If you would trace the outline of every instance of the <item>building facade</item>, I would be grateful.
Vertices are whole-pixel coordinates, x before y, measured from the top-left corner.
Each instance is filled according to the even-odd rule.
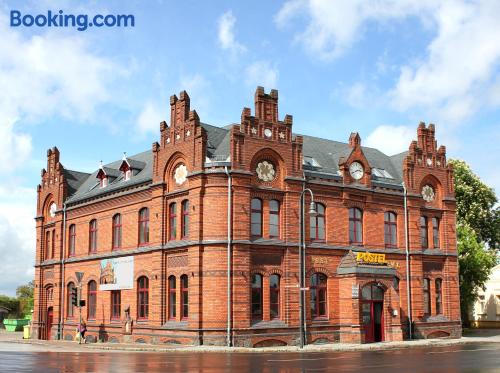
[[[452,168],[447,164],[445,146],[437,147],[434,125],[420,124],[408,151],[391,157],[375,149],[361,146],[360,136],[353,132],[346,143],[294,134],[292,115],[278,116],[278,91],[256,88],[254,112],[244,107],[240,123],[218,128],[201,122],[186,92],[170,98],[170,123],[160,123],[160,137],[151,150],[104,165],[91,174],[64,169],[57,147],[47,151],[47,161],[38,190],[35,310],[32,320],[36,339],[73,338],[80,311],[70,303],[73,286],[81,289],[82,316],[87,322],[89,340],[168,344],[258,346],[298,344],[302,333],[307,343],[395,341],[410,338],[457,337],[461,335],[455,224],[455,205]],[[75,273],[84,273],[80,283]]]
[[[480,288],[478,292],[478,298],[474,305],[470,316],[469,317],[472,326],[480,328],[500,328],[500,265],[496,265],[492,270],[488,280],[485,284],[484,289]]]

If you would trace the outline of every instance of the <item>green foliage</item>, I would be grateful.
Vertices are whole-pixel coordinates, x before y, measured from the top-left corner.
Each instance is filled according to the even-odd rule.
[[[464,161],[456,160],[450,160],[449,163],[452,164],[454,170],[455,190],[455,194],[457,202],[457,223],[467,225],[474,230],[479,242],[484,242],[491,248],[496,249],[500,249],[500,207],[493,208],[498,201],[494,190],[482,182],[478,176],[474,174],[468,165]]]
[[[7,308],[10,310],[8,317],[16,318],[20,317],[20,302],[17,298],[5,296],[6,295],[0,295],[0,306]]]
[[[478,290],[484,286],[490,274],[491,269],[496,265],[497,259],[494,251],[489,250],[485,248],[484,244],[480,243],[474,231],[468,226],[459,224],[457,227],[457,246],[460,274],[461,313],[465,323],[467,323],[470,309],[478,297]]]
[[[34,281],[30,281],[28,284],[20,286],[16,289],[16,294],[20,304],[20,307],[19,311],[22,315],[26,316],[30,315],[32,310],[34,306]]]

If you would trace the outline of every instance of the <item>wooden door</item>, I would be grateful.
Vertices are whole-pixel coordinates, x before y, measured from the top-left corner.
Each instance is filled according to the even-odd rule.
[[[51,330],[53,323],[53,308],[51,307],[49,307],[48,311],[47,309],[46,335],[46,339],[49,340],[51,339]]]

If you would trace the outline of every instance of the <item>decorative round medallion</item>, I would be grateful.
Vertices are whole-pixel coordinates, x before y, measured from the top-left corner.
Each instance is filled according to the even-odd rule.
[[[272,133],[271,129],[267,128],[264,131],[264,133],[265,137],[270,138],[271,138],[272,134]]]
[[[175,169],[174,178],[177,184],[179,185],[183,184],[186,180],[187,175],[188,173],[187,169],[185,165],[181,164]]]
[[[267,182],[274,180],[276,173],[273,164],[267,161],[261,161],[263,162],[259,162],[256,168],[257,175],[260,180]]]
[[[52,202],[49,207],[49,213],[51,217],[55,217],[56,211],[57,209],[57,205],[53,202]]]
[[[426,202],[431,202],[434,200],[435,196],[434,190],[433,190],[432,186],[428,185],[425,185],[422,189],[422,195],[423,197]]]
[[[431,158],[427,158],[427,162],[426,160],[428,166],[431,166],[432,164],[432,159]]]
[[[358,162],[352,162],[350,165],[349,170],[351,177],[356,180],[360,180],[363,177],[364,173],[363,166]]]

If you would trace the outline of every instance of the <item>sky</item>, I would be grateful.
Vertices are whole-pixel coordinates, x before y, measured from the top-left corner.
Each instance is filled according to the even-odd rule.
[[[500,187],[500,44],[499,1],[358,0],[220,1],[28,1],[0,1],[0,189],[0,294],[14,295],[16,287],[31,280],[34,274],[36,189],[42,168],[46,167],[46,150],[56,145],[60,151],[61,163],[68,169],[91,172],[98,168],[100,160],[107,163],[151,148],[151,144],[159,139],[159,123],[168,118],[169,96],[186,89],[191,98],[191,108],[196,110],[203,122],[219,126],[239,122],[242,108],[253,107],[253,95],[257,86],[279,89],[279,118],[288,113],[294,116],[294,132],[346,142],[351,132],[359,132],[363,145],[377,148],[390,155],[407,150],[420,121],[436,124],[437,145],[446,145],[448,158],[464,159],[484,181],[498,191]],[[71,27],[10,27],[11,10],[34,16],[62,10],[64,14],[130,14],[134,16],[134,27],[89,28],[83,32]]]

